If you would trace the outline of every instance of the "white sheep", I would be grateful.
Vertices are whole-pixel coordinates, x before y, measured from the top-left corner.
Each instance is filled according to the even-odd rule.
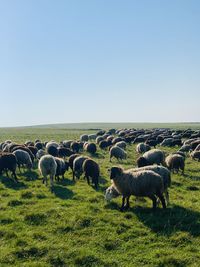
[[[46,183],[47,186],[47,177],[49,174],[50,178],[50,185],[52,190],[53,185],[53,181],[56,174],[57,165],[56,161],[54,157],[50,155],[43,155],[39,161],[38,166],[40,172],[43,177],[43,183]]]
[[[18,167],[20,172],[21,172],[20,168],[21,164],[23,166],[24,164],[27,168],[28,169],[30,170],[33,166],[33,164],[30,156],[29,153],[23,150],[19,149],[16,150],[12,153],[16,156],[17,162]]]
[[[127,158],[127,153],[121,148],[117,146],[113,146],[112,148],[111,146],[110,153],[110,161],[111,163],[111,158],[114,157],[118,160],[120,160],[118,159],[122,160]]]
[[[158,149],[152,149],[144,153],[142,157],[138,158],[137,163],[138,167],[141,167],[149,165],[158,164],[158,165],[160,164],[164,164],[164,159],[165,157],[164,152]]]

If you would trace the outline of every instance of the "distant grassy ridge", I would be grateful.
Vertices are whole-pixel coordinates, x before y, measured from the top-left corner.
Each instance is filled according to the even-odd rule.
[[[151,123],[139,122],[141,123],[135,122],[128,122],[124,123],[118,122],[119,123],[107,122],[108,123],[102,122],[94,122],[89,123],[64,123],[52,124],[38,125],[22,127],[20,127],[0,128],[0,130],[4,129],[9,130],[14,129],[18,130],[31,128],[30,129],[57,129],[78,130],[96,130],[100,129],[121,128],[143,128],[147,129],[154,128],[166,128],[181,129],[185,129],[189,128],[194,129],[200,129],[200,122],[190,122],[170,123]]]

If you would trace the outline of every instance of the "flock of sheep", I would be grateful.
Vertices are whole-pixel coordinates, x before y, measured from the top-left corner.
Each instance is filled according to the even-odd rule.
[[[83,173],[89,185],[91,181],[96,190],[99,185],[100,167],[98,163],[92,158],[99,148],[109,152],[110,163],[113,157],[122,163],[127,157],[126,146],[136,144],[136,153],[141,155],[137,160],[137,168],[133,168],[126,170],[120,167],[111,167],[110,171],[111,186],[106,190],[105,197],[108,201],[120,195],[122,196],[122,203],[121,210],[129,208],[129,200],[131,195],[138,197],[147,197],[151,199],[153,204],[153,209],[156,209],[159,200],[165,209],[169,202],[169,194],[168,189],[171,183],[171,172],[180,172],[184,175],[185,159],[189,154],[192,159],[200,161],[200,131],[186,130],[155,129],[149,130],[139,129],[111,129],[107,131],[101,130],[94,134],[88,134],[81,135],[79,141],[70,140],[62,141],[58,143],[54,141],[42,142],[40,140],[28,141],[23,144],[18,144],[8,140],[0,144],[0,174],[5,172],[8,177],[10,172],[15,182],[18,181],[16,173],[17,166],[21,173],[21,167],[25,167],[30,171],[38,160],[38,169],[43,178],[43,182],[47,185],[49,176],[51,190],[53,191],[54,179],[59,181],[60,177],[64,178],[64,174],[70,168],[73,174],[73,180],[78,179]],[[166,155],[162,150],[162,146],[173,147],[178,147],[176,152]],[[82,151],[87,151],[90,155],[90,157],[82,154]]]

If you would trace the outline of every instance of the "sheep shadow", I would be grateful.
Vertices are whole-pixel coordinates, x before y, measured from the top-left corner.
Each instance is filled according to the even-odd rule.
[[[74,195],[74,193],[72,191],[65,187],[55,184],[54,185],[53,190],[53,194],[57,197],[64,200],[69,199],[71,199]]]
[[[196,176],[198,175],[192,175],[184,174],[184,177],[195,181],[200,181],[200,175]]]
[[[32,171],[27,171],[22,174],[26,177],[26,181],[34,181],[38,179],[39,177],[39,176],[36,172]]]
[[[59,185],[66,186],[75,185],[75,181],[73,180],[71,179],[73,178],[69,178],[65,179],[67,178],[63,179],[62,178],[58,181],[55,182]]]
[[[12,178],[1,176],[0,175],[0,180],[4,185],[5,187],[15,190],[25,189],[29,187],[28,186],[19,180],[17,181],[19,182],[15,182]]]
[[[153,212],[152,209],[146,208],[133,208],[131,209],[136,215],[140,221],[142,221],[144,225],[151,229],[154,232],[163,235],[170,235],[176,232],[181,231],[188,232],[191,236],[195,237],[200,235],[200,213],[177,205],[173,205],[173,206],[164,210],[160,208],[156,210],[158,211]]]

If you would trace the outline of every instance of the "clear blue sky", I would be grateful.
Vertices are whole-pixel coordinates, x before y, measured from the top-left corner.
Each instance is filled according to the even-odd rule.
[[[0,97],[1,105],[0,126],[8,126],[71,122],[165,122],[200,121],[200,0],[77,0],[0,0]]]

